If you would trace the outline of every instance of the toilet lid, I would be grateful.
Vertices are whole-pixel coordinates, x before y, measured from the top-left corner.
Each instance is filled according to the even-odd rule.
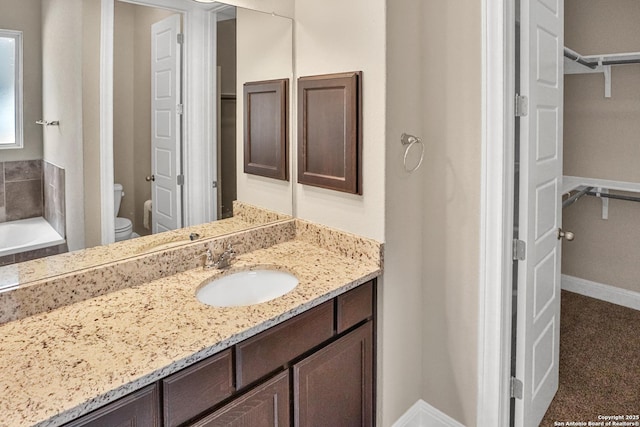
[[[132,224],[130,220],[129,219],[120,217],[116,217],[115,220],[115,230],[117,231],[121,231],[125,230],[130,229],[132,228]]]

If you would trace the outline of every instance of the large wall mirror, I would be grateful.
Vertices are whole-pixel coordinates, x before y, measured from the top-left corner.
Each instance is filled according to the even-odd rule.
[[[99,254],[95,265],[147,252],[168,247],[163,243],[187,244],[194,238],[210,237],[292,215],[291,183],[244,175],[242,165],[242,86],[247,81],[292,78],[292,20],[278,15],[216,2],[197,2],[193,0],[0,0],[0,29],[21,32],[21,45],[8,46],[0,33],[0,55],[21,54],[13,66],[0,66],[0,116],[18,120],[16,112],[6,113],[21,99],[24,147],[4,149],[0,143],[0,228],[0,261],[0,286],[21,284],[20,267],[29,258],[26,251],[9,253],[1,248],[43,233],[39,227],[43,221],[65,239],[46,248],[37,244],[26,247],[41,254],[84,250]],[[40,278],[91,266],[85,262],[75,264],[67,253],[39,259],[47,264]],[[234,217],[234,200],[281,214],[255,219]],[[200,224],[207,225],[195,236],[191,231]],[[25,227],[13,234],[7,225]],[[67,264],[62,271],[56,264]]]

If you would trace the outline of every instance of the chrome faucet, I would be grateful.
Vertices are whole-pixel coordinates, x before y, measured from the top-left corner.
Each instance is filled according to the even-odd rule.
[[[204,269],[221,269],[229,267],[231,265],[237,254],[230,243],[229,243],[224,251],[219,255],[217,260],[215,260],[212,251],[208,248],[205,253],[206,259],[204,265]]]

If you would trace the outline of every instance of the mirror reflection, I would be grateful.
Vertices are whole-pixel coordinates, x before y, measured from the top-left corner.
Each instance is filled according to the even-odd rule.
[[[178,2],[170,9],[165,1],[147,0],[140,2],[115,1],[113,11],[113,52],[105,51],[100,29],[105,20],[99,0],[0,0],[0,29],[21,32],[22,54],[16,66],[21,70],[22,90],[3,83],[0,87],[0,117],[22,124],[24,142],[22,148],[0,146],[0,265],[10,265],[35,258],[100,246],[115,241],[120,245],[116,258],[100,258],[100,264],[175,244],[249,227],[283,217],[257,214],[250,204],[286,214],[291,214],[290,185],[244,176],[242,169],[242,101],[235,98],[246,79],[292,78],[292,24],[289,19],[217,3]],[[236,199],[250,205],[239,214],[233,210]],[[4,108],[7,102],[21,97],[22,108]],[[105,62],[112,65],[112,80],[104,76]],[[261,204],[262,199],[280,200],[278,205]],[[4,78],[6,66],[0,70],[0,82],[17,80]],[[222,223],[219,227],[210,226],[211,221]]]

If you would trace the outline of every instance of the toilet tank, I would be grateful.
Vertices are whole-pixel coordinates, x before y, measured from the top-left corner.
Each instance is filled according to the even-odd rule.
[[[123,187],[122,185],[118,183],[114,183],[114,216],[118,217],[117,216],[120,206],[122,198],[124,195],[123,191]]]

